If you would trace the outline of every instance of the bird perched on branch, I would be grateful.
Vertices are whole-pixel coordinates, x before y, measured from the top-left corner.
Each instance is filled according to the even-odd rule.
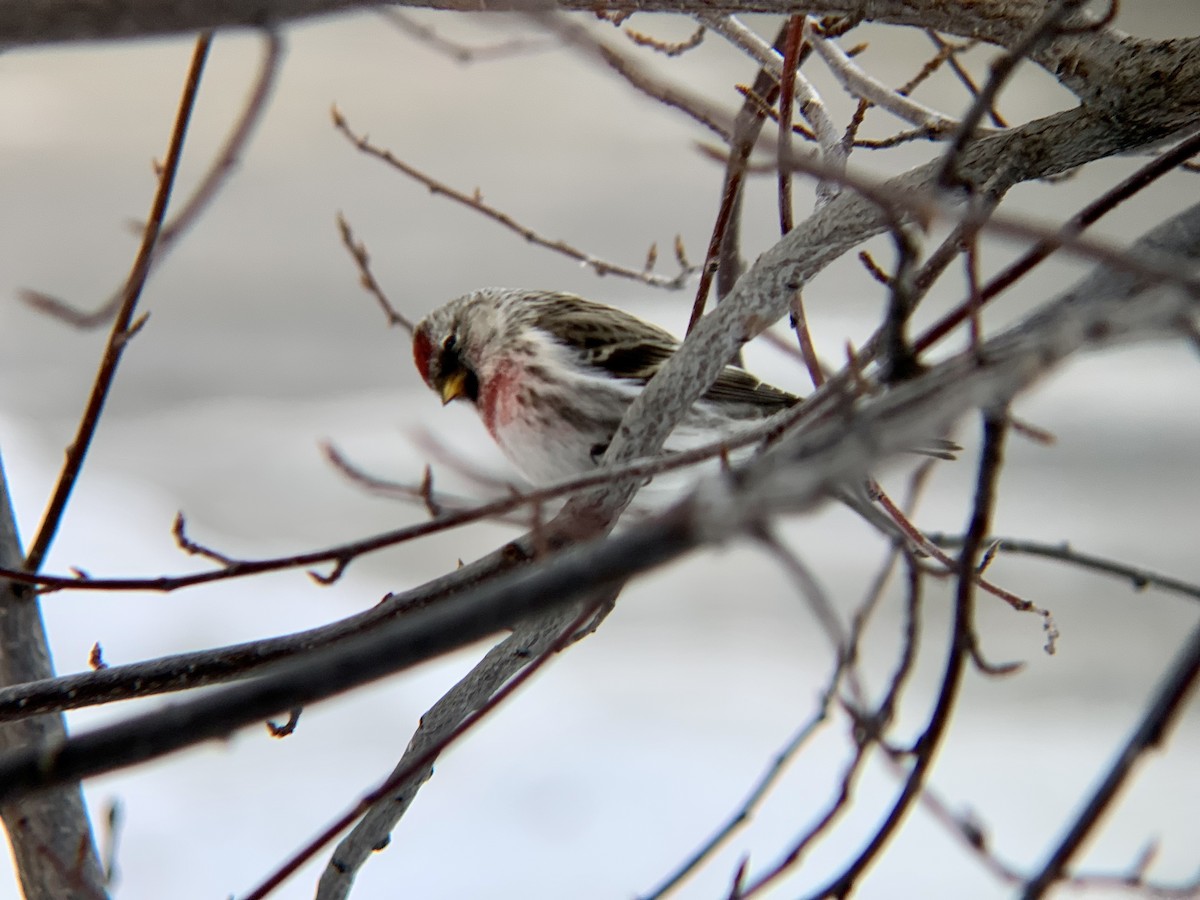
[[[680,345],[668,331],[619,309],[561,292],[487,288],[456,298],[425,317],[414,329],[413,358],[424,381],[447,403],[462,398],[473,404],[501,450],[532,483],[543,484],[588,472],[600,462],[628,406]],[[796,396],[766,384],[739,367],[727,366],[674,431],[666,449],[676,449],[718,439],[800,401]]]

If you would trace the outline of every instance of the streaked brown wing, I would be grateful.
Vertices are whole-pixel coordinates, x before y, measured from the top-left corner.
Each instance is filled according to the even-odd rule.
[[[601,368],[613,376],[646,383],[679,346],[676,338],[665,330],[617,308],[589,301],[571,294],[551,294],[541,299],[534,324],[579,352],[584,362]],[[766,384],[740,368],[727,366],[704,396],[707,400],[744,403],[761,407],[768,412],[792,406],[799,398]]]
[[[668,356],[679,343],[669,332],[620,309],[565,293],[550,293],[538,296],[535,306],[533,324],[554,336],[563,343],[586,354],[602,351],[610,345],[634,347],[641,344],[661,348]]]
[[[789,407],[798,402],[800,398],[763,382],[743,369],[731,366],[727,366],[704,396],[707,400],[720,401],[743,402],[762,407],[765,414]]]

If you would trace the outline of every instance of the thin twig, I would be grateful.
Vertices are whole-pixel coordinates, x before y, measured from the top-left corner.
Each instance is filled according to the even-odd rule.
[[[991,539],[997,546],[999,553],[1029,555],[1057,561],[1127,580],[1136,591],[1142,591],[1149,587],[1200,600],[1200,585],[1184,581],[1143,568],[1075,550],[1066,542],[1054,544],[1009,537],[996,537]],[[961,545],[961,536],[933,532],[926,535],[929,541],[940,546],[951,548]]]
[[[363,795],[356,804],[290,857],[264,881],[245,896],[242,900],[262,900],[307,861],[311,859],[340,833],[376,803],[391,794],[415,774],[438,758],[446,749],[502,704],[555,655],[566,647],[595,614],[596,607],[588,605],[548,646],[488,699],[482,706],[465,717],[459,724],[391,774],[379,785]]]
[[[764,66],[756,75],[751,94],[747,93],[733,124],[728,151],[723,160],[725,171],[720,201],[702,266],[686,332],[690,334],[699,322],[704,312],[713,281],[720,268],[728,274],[722,280],[732,283],[740,274],[739,233],[740,199],[748,160],[760,134],[769,108],[779,91],[779,81]],[[786,22],[778,31],[775,44],[781,47],[787,33]]]
[[[950,716],[955,706],[973,641],[975,569],[978,555],[988,530],[1002,458],[1002,448],[1007,420],[1001,413],[993,412],[984,415],[983,441],[977,478],[976,493],[965,542],[959,557],[953,633],[936,704],[925,728],[915,745],[916,751],[913,765],[897,799],[884,821],[875,831],[867,845],[843,871],[825,886],[812,894],[812,898],[845,897],[851,892],[858,879],[877,857],[920,794],[937,749],[948,729]]]
[[[1022,36],[1010,45],[1008,51],[992,64],[988,79],[959,123],[943,156],[935,182],[942,188],[958,187],[957,162],[968,141],[980,136],[979,127],[981,120],[994,106],[999,92],[1020,63],[1059,30],[1063,19],[1068,13],[1081,4],[1082,0],[1052,0],[1041,15]]]
[[[410,37],[460,64],[467,64],[479,61],[498,59],[521,55],[530,55],[558,48],[557,42],[545,40],[540,41],[529,38],[514,38],[487,45],[471,46],[443,37],[432,27],[418,21],[410,15],[396,8],[378,8],[378,13],[395,28]]]
[[[278,32],[270,29],[263,31],[263,49],[258,72],[249,92],[244,106],[216,157],[191,194],[171,220],[163,224],[153,249],[152,265],[158,266],[183,235],[197,222],[204,211],[210,206],[229,179],[265,111],[279,71],[284,43]],[[98,308],[89,311],[76,308],[62,300],[39,291],[27,290],[21,292],[22,299],[31,306],[80,329],[97,328],[110,321],[123,302],[127,286],[121,286]],[[145,225],[140,222],[137,226],[139,233],[144,233]]]
[[[780,79],[778,125],[778,155],[781,160],[788,159],[792,151],[792,114],[795,95],[795,79],[802,41],[804,19],[803,15],[794,15],[788,20],[783,56],[782,75]],[[794,227],[794,216],[792,204],[792,173],[784,166],[778,166],[777,193],[781,234],[787,234]]]
[[[410,334],[414,331],[413,323],[396,309],[383,291],[370,269],[370,257],[364,242],[356,240],[352,230],[346,218],[340,211],[336,219],[342,243],[354,260],[359,273],[360,285],[375,298],[387,318],[389,325],[398,325]]]
[[[177,171],[185,137],[212,39],[212,32],[205,32],[197,39],[185,85],[173,126],[168,149],[140,247],[122,294],[121,304],[113,323],[97,375],[62,470],[25,560],[25,568],[32,573],[38,571],[53,541],[82,467],[114,380],[119,362],[130,337],[135,309],[148,276]]]
[[[1112,804],[1136,764],[1147,751],[1162,744],[1200,677],[1200,623],[1198,623],[1171,663],[1147,703],[1138,725],[1122,747],[1097,788],[1072,823],[1039,872],[1029,879],[1022,894],[1023,900],[1038,900],[1056,882],[1062,878],[1072,858]]]
[[[613,275],[634,280],[653,287],[681,289],[694,273],[686,268],[671,279],[599,259],[561,240],[554,240],[544,237],[497,208],[485,202],[478,190],[471,194],[464,193],[437,180],[398,158],[388,150],[372,143],[366,136],[355,133],[336,106],[331,111],[334,127],[341,133],[360,151],[382,161],[394,169],[426,186],[433,194],[447,197],[479,213],[516,233],[530,243],[561,254],[591,268],[598,276]]]
[[[687,38],[678,42],[667,42],[628,27],[624,29],[624,33],[634,44],[649,47],[669,57],[679,56],[699,46],[702,42],[707,29],[702,24]]]
[[[845,166],[846,154],[840,136],[822,99],[808,79],[797,68],[791,75],[795,97],[803,115],[812,127],[824,162],[831,171],[837,172]],[[748,54],[779,81],[783,80],[784,62],[781,54],[733,15],[720,16],[700,15],[699,20]],[[835,178],[820,180],[817,185],[818,205],[823,205],[831,201],[839,191],[839,181]]]
[[[932,139],[944,139],[955,132],[959,125],[958,121],[918,102],[872,78],[835,44],[823,36],[811,22],[806,28],[805,36],[846,90],[855,97],[868,100],[874,105],[890,112],[921,130],[922,134]]]

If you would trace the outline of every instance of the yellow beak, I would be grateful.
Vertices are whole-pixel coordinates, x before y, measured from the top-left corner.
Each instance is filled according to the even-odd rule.
[[[455,399],[466,395],[465,387],[468,373],[465,369],[458,369],[445,377],[442,381],[440,387],[440,394],[444,405]]]

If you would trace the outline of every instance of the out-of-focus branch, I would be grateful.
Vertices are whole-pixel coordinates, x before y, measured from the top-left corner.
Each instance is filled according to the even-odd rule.
[[[390,831],[411,802],[418,788],[433,775],[432,763],[446,748],[496,708],[558,653],[579,637],[597,608],[587,604],[581,613],[570,619],[565,614],[541,621],[539,628],[526,623],[488,654],[423,717],[418,732],[395,769],[382,784],[364,796],[356,806],[305,846],[243,900],[260,900],[364,813],[366,817],[339,846],[337,853],[327,868],[317,895],[346,896],[362,863],[388,840]]]
[[[211,34],[205,33],[197,39],[184,89],[172,129],[169,146],[139,250],[123,291],[121,304],[114,321],[92,390],[79,423],[75,437],[68,449],[66,460],[25,560],[25,569],[35,572],[39,569],[53,541],[97,427],[125,347],[140,328],[144,318],[134,322],[133,315],[147,279],[181,157],[183,145],[211,42]]]
[[[116,0],[103,4],[82,4],[76,0],[28,0],[0,6],[0,44],[17,45],[36,43],[115,39],[188,32],[209,28],[254,27],[379,5],[376,0],[261,0],[251,6],[218,0]],[[876,20],[892,24],[911,25],[1005,44],[1044,9],[1041,0],[979,0],[969,5],[947,4],[940,0],[810,0],[802,5],[811,14],[870,12]],[[522,11],[555,9],[591,12],[628,9],[628,4],[571,0],[552,4],[549,0],[420,0],[397,4],[405,7],[470,11]],[[693,13],[711,11],[712,5],[704,0],[638,0],[638,11]],[[726,11],[737,14],[757,12],[777,13],[794,10],[780,0],[740,0],[729,4]]]
[[[446,38],[435,29],[392,7],[385,7],[379,10],[383,18],[401,32],[460,64],[465,64],[544,52],[558,47],[553,41],[519,37],[493,43],[473,46]]]
[[[658,520],[635,525],[616,537],[582,543],[572,537],[582,525],[567,512],[547,526],[560,529],[569,550],[468,590],[448,576],[438,586],[458,591],[404,619],[385,622],[366,634],[276,668],[250,684],[218,690],[198,699],[72,738],[61,744],[31,749],[0,758],[0,802],[36,789],[147,760],[258,721],[278,711],[328,697],[463,645],[528,616],[544,614],[568,604],[589,590],[617,584],[704,544],[732,539],[776,513],[806,510],[821,502],[833,487],[856,482],[881,459],[919,443],[970,410],[999,408],[1069,355],[1086,348],[1178,334],[1179,322],[1200,312],[1200,302],[1190,294],[1103,267],[1028,320],[984,342],[980,354],[967,353],[940,364],[878,397],[860,400],[856,409],[788,434],[746,468],[705,480],[688,500]],[[1170,254],[1195,266],[1200,259],[1200,208],[1198,204],[1153,230],[1129,250],[1146,258]],[[585,506],[584,527],[602,520],[603,510]]]
[[[199,219],[227,182],[254,130],[265,112],[282,59],[283,41],[277,32],[268,31],[264,33],[263,51],[257,76],[247,96],[246,102],[221,149],[196,187],[171,220],[163,225],[154,248],[152,266],[160,266],[167,254]],[[97,328],[108,322],[118,310],[124,297],[124,288],[120,288],[97,309],[89,311],[80,310],[60,299],[38,291],[24,290],[20,296],[33,307],[76,327],[86,329]],[[139,232],[146,226],[138,223]]]
[[[80,785],[66,782],[51,791],[0,805],[0,811],[24,897],[30,900],[57,900],[64,897],[107,898],[105,880]],[[53,677],[54,670],[38,597],[25,586],[0,580],[0,685],[14,685]],[[67,738],[65,718],[58,713],[0,725],[0,753],[19,752],[22,748],[56,745]],[[18,568],[24,560],[4,467],[0,461],[0,563]]]
[[[1200,585],[1188,582],[1132,565],[1121,563],[1111,559],[1078,551],[1065,542],[1056,544],[1006,537],[990,538],[998,547],[997,553],[1034,556],[1064,563],[1129,581],[1134,590],[1142,591],[1149,587],[1200,600]],[[961,536],[934,533],[926,536],[933,544],[952,548],[960,545]]]
[[[1090,798],[1073,822],[1040,871],[1029,880],[1022,895],[1023,900],[1036,900],[1065,875],[1066,867],[1112,803],[1136,764],[1146,752],[1162,743],[1179,712],[1185,705],[1200,676],[1200,623],[1197,624],[1166,671],[1145,707],[1141,720],[1120,751]]]

